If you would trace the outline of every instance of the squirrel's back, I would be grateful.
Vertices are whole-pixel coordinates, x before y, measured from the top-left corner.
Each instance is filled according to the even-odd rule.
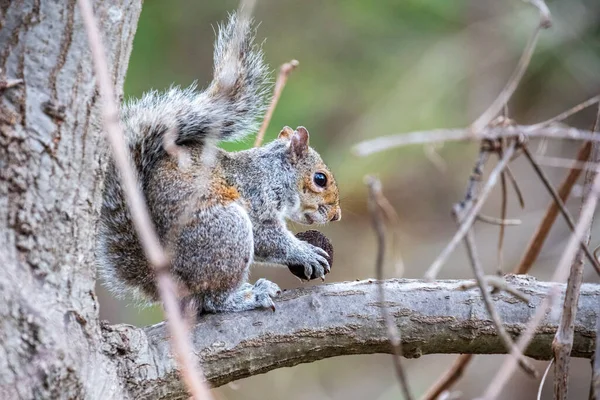
[[[239,139],[256,130],[259,119],[266,107],[266,90],[268,86],[268,70],[263,61],[262,52],[253,42],[254,35],[249,21],[232,15],[226,25],[220,27],[214,53],[214,79],[205,91],[198,92],[195,85],[186,89],[173,88],[163,93],[152,91],[144,95],[140,100],[129,102],[123,107],[121,117],[122,124],[137,172],[141,188],[147,200],[154,222],[159,224],[166,217],[152,212],[155,208],[151,201],[157,197],[149,192],[155,170],[169,163],[165,149],[165,134],[172,134],[176,144],[201,152],[206,144],[215,145],[219,141]],[[96,257],[103,280],[118,296],[133,290],[153,299],[157,298],[152,271],[145,258],[132,223],[116,169],[111,158],[107,169],[97,244]],[[190,190],[179,190],[180,198],[162,199],[174,203],[184,204]],[[156,226],[160,236],[167,227]],[[178,182],[184,189],[189,186],[183,181]]]

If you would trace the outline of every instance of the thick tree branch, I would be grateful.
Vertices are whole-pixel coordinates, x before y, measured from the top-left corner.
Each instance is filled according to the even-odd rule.
[[[376,281],[360,281],[297,289],[285,292],[278,302],[276,313],[260,311],[202,316],[193,331],[195,353],[212,385],[219,386],[234,380],[267,372],[276,368],[287,367],[335,356],[355,354],[388,353],[392,350],[380,315]],[[410,359],[426,354],[443,353],[499,354],[507,352],[489,317],[478,290],[461,290],[469,281],[452,280],[429,282],[418,280],[387,280],[385,284],[387,306],[402,333],[403,354]],[[120,372],[133,398],[176,399],[185,397],[184,387],[178,377],[175,361],[170,353],[165,324],[161,323],[144,329],[123,325],[105,326],[105,352],[120,364]],[[526,304],[510,295],[503,293],[493,295],[494,303],[507,331],[514,336],[522,332],[551,285],[525,276],[508,277],[510,284],[531,297],[531,304]],[[572,356],[590,358],[594,348],[597,306],[600,302],[600,285],[583,284],[576,321]],[[548,359],[552,357],[551,343],[558,324],[547,316],[524,354],[537,359]]]

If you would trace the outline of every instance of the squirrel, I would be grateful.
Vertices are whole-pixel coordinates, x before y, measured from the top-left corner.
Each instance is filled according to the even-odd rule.
[[[286,220],[308,225],[341,220],[338,187],[332,174],[316,151],[309,146],[309,132],[303,127],[282,129],[277,139],[261,147],[235,152],[228,152],[217,147],[217,142],[238,140],[257,130],[258,120],[266,108],[269,73],[262,56],[262,50],[255,44],[251,21],[232,14],[225,25],[219,27],[214,53],[214,78],[206,90],[197,91],[195,84],[185,90],[174,86],[163,94],[152,90],[137,101],[125,103],[121,111],[121,122],[149,211],[162,244],[170,250],[170,270],[178,286],[185,290],[184,300],[193,301],[199,312],[234,312],[260,308],[276,309],[272,299],[281,292],[277,284],[261,278],[253,285],[248,282],[249,267],[255,261],[287,265],[303,265],[306,279],[315,276],[323,278],[330,268],[325,250],[296,238],[287,228]],[[139,300],[159,301],[154,272],[146,259],[132,222],[114,161],[110,158],[104,180],[104,188],[96,246],[96,257],[101,277],[111,291],[118,296],[132,292]],[[184,149],[188,157],[187,167],[182,167],[166,146],[168,135],[173,135],[174,144]]]

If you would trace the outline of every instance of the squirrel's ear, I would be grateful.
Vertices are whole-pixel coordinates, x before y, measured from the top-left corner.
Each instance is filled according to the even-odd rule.
[[[289,126],[285,126],[281,131],[278,136],[278,139],[285,139],[289,140],[290,138],[294,133],[294,132]]]
[[[290,149],[293,155],[298,159],[303,157],[307,154],[309,145],[309,132],[303,127],[301,126],[296,128],[291,137]]]

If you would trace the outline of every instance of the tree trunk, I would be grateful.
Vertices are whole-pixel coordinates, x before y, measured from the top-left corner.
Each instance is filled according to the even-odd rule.
[[[75,0],[0,0],[0,147],[0,399],[117,399],[144,398],[179,399],[187,396],[170,353],[164,324],[140,330],[130,326],[101,326],[94,289],[96,271],[93,256],[95,224],[99,212],[105,143],[98,129],[96,91],[87,39]],[[253,311],[234,316],[223,314],[202,317],[193,331],[196,359],[203,364],[207,377],[215,386],[280,367],[341,355],[390,351],[380,317],[375,285],[368,281],[297,289],[286,293],[277,303],[277,312]],[[389,307],[402,334],[404,354],[411,357],[432,353],[501,353],[506,352],[485,312],[479,293],[460,289],[465,282],[453,281],[426,282],[393,280],[385,282]],[[100,26],[117,93],[121,91],[142,0],[97,0],[95,11]],[[520,276],[511,283],[530,294],[531,304],[525,304],[504,293],[493,298],[508,331],[519,334],[549,286]],[[592,357],[600,285],[584,285],[577,315],[573,356]],[[550,342],[557,324],[548,316],[525,354],[538,358],[551,358]],[[6,88],[6,79],[23,79],[21,84]]]
[[[98,103],[88,43],[76,1],[28,0],[0,1],[0,66],[6,79],[23,79],[23,84],[0,91],[0,399],[77,398],[101,399],[124,398],[113,364],[106,361],[101,349],[102,337],[94,288],[96,273],[93,258],[95,223],[99,210],[102,172],[100,167],[105,139],[92,129]],[[142,0],[105,0],[95,2],[95,11],[102,32],[117,92],[121,92]]]

